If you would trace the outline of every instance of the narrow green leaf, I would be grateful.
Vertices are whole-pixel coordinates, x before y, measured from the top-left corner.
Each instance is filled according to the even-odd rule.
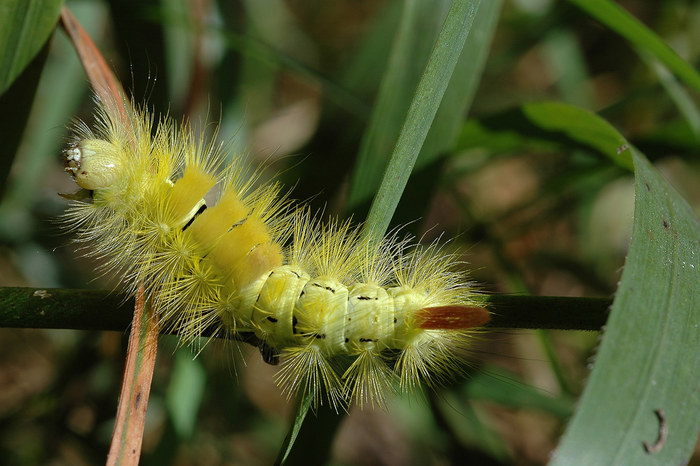
[[[3,0],[0,4],[0,94],[4,93],[40,50],[55,28],[63,1],[59,0]]]
[[[524,105],[521,110],[528,119],[540,128],[547,131],[563,133],[567,137],[578,143],[589,146],[608,156],[614,162],[625,169],[632,169],[632,164],[626,141],[608,122],[593,113],[579,107],[559,102],[539,102]]]
[[[307,415],[313,403],[313,394],[308,394],[302,398],[302,399],[298,405],[291,427],[286,437],[280,450],[280,455],[275,464],[284,464],[288,459],[300,431],[303,425]]]
[[[414,34],[416,29],[425,30],[440,12],[440,8],[429,2],[418,2],[418,8],[410,0],[406,5],[389,64],[383,80],[370,122],[363,138],[356,165],[351,179],[346,206],[349,211],[353,211],[369,200],[378,188],[393,146],[396,142],[405,117],[411,96],[420,77],[416,65],[422,67],[427,57],[419,47],[431,33]],[[451,147],[457,134],[459,126],[470,105],[480,79],[500,11],[501,0],[480,3],[468,36],[434,120],[416,161],[416,169],[428,164]],[[427,6],[429,11],[418,10]]]
[[[514,120],[506,121],[499,117],[503,114],[475,119],[469,119],[463,123],[456,143],[452,152],[456,154],[475,148],[487,149],[490,154],[516,153],[530,149],[538,150],[544,152],[559,150],[561,146],[559,142],[532,134],[528,131],[521,131]],[[506,112],[515,119],[516,117],[512,111]]]
[[[444,0],[433,2],[426,2],[418,0],[404,0],[402,6],[398,28],[393,41],[388,61],[378,92],[371,116],[363,136],[350,183],[346,205],[348,211],[355,211],[361,203],[368,201],[375,192],[404,122],[411,98],[425,68],[425,64],[430,55],[432,45],[446,14],[448,3]],[[422,34],[415,34],[418,29]]]
[[[686,202],[668,184],[640,153],[632,149],[636,178],[635,189],[636,193],[633,237],[624,271],[594,368],[577,410],[556,453],[553,464],[685,464],[692,453],[700,427],[700,395],[697,388],[700,384],[700,299],[698,291],[700,280],[700,222]],[[653,447],[651,452],[646,452],[643,442]],[[657,412],[662,414],[666,423],[662,426]],[[668,430],[667,438],[662,432]]]
[[[491,401],[501,405],[519,409],[539,410],[565,420],[573,413],[574,399],[566,395],[555,397],[525,383],[521,381],[516,374],[494,367],[487,367],[475,372],[462,387],[464,399],[473,400],[482,400]]]
[[[0,204],[0,211],[3,211],[2,206],[7,202],[4,194],[9,191],[7,187],[10,171],[22,140],[36,93],[38,84],[48,55],[49,43],[41,51],[22,72],[17,80],[8,88],[6,93],[0,95],[0,124],[3,136],[3,146],[0,152],[0,196],[4,197]],[[4,222],[0,226],[1,231],[6,224],[10,229],[17,226]],[[28,173],[33,173],[36,165],[29,165]],[[0,214],[0,218],[4,215]]]
[[[507,442],[503,435],[493,428],[488,416],[484,416],[475,409],[473,401],[468,394],[463,394],[455,391],[451,391],[441,395],[439,399],[434,400],[432,411],[440,427],[434,427],[432,431],[442,433],[448,429],[455,438],[463,445],[469,449],[476,449],[493,458],[491,462],[482,460],[483,463],[492,464],[509,464],[513,463]],[[466,464],[475,464],[474,460],[470,462]]]
[[[292,424],[275,464],[305,465],[310,464],[327,464],[331,456],[333,441],[340,426],[346,416],[327,406],[318,407],[313,413],[314,417],[304,424],[304,421],[313,404],[313,396],[305,396],[300,402]]]
[[[393,152],[378,192],[374,199],[367,221],[365,233],[380,237],[387,229],[427,135],[468,36],[479,5],[479,0],[454,0],[412,101],[404,124]]]
[[[459,140],[454,149],[458,151],[474,147],[488,146],[496,150],[514,150],[528,143],[532,143],[543,149],[552,149],[552,143],[570,147],[581,147],[601,154],[609,158],[617,165],[631,171],[633,166],[626,140],[606,120],[583,108],[560,102],[546,101],[526,104],[519,108],[507,111],[489,118],[482,119],[477,122],[469,121],[463,125]]]
[[[478,86],[490,49],[491,42],[499,17],[502,4],[502,0],[492,0],[485,2],[480,2],[472,26],[445,93],[417,160],[415,168],[417,170],[432,162],[451,148],[459,131],[460,126],[469,110]]]
[[[700,74],[663,41],[658,35],[641,23],[629,13],[617,4],[609,0],[568,0],[626,39],[636,47],[649,53],[660,61],[689,86],[700,93]]]
[[[54,163],[65,143],[65,138],[59,136],[77,110],[88,89],[83,69],[66,35],[59,33],[51,43],[46,43],[43,49],[51,54],[45,65],[39,62],[44,51],[40,52],[0,99],[0,125],[11,140],[4,139],[4,146],[7,156],[0,164],[0,173],[8,173],[1,168],[12,161],[9,155],[15,153],[22,161],[21,176],[12,176],[9,180],[0,205],[0,235],[12,241],[21,241],[33,235],[30,214],[33,208],[46,194],[43,188],[46,183],[46,168]],[[103,29],[107,19],[104,14],[104,7],[94,3],[73,5],[72,11],[87,27],[90,34],[97,37]],[[29,121],[25,134],[19,127]],[[32,87],[32,79],[38,80],[38,86]],[[47,285],[52,282],[40,282]],[[20,151],[14,150],[18,146]]]
[[[576,36],[572,31],[558,27],[545,36],[543,43],[543,57],[546,61],[546,66],[551,69],[554,75],[558,77],[556,81],[556,87],[564,101],[584,107],[590,107],[593,101],[592,88],[589,84],[590,77],[588,73],[584,53]]]
[[[688,124],[694,135],[696,141],[700,141],[700,110],[693,99],[682,85],[677,81],[675,76],[664,66],[655,59],[647,59],[649,65],[659,78],[660,83],[666,92]]]

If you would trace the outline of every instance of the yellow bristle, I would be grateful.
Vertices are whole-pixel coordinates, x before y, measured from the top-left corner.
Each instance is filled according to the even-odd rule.
[[[234,281],[240,287],[246,286],[254,281],[266,272],[282,265],[283,261],[282,247],[275,243],[268,242],[259,245],[244,257],[240,258],[238,262],[233,268],[233,277]]]
[[[167,204],[167,220],[174,222],[175,226],[179,226],[186,223],[191,217],[193,209],[196,211],[198,205],[204,196],[216,183],[216,178],[211,174],[202,172],[197,166],[187,166],[181,179],[176,181],[171,191]]]
[[[245,206],[234,191],[228,191],[219,201],[216,205],[210,207],[197,217],[187,231],[191,235],[196,239],[204,250],[208,250],[214,246],[222,235],[226,233],[230,228],[244,219],[248,213],[249,208]]]
[[[342,377],[345,382],[344,390],[347,398],[354,398],[356,403],[361,407],[368,404],[373,408],[376,406],[383,406],[387,391],[392,391],[396,377],[382,359],[380,353],[370,350],[362,350]]]
[[[323,404],[323,390],[325,390],[330,406],[337,411],[343,404],[342,384],[338,375],[328,360],[317,347],[309,345],[300,347],[292,347],[285,351],[283,364],[276,376],[277,381],[285,394],[289,397],[296,394],[313,397],[315,407]]]
[[[219,242],[215,247],[213,251],[213,263],[220,269],[224,271],[232,271],[235,265],[257,245],[271,241],[265,224],[257,218],[248,218],[244,223],[237,225],[230,231],[224,234]]]

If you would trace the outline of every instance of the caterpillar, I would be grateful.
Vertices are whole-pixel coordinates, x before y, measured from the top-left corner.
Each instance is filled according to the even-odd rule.
[[[463,368],[461,353],[469,347],[478,329],[489,320],[489,311],[473,302],[474,291],[464,272],[455,269],[455,256],[444,252],[437,242],[423,247],[391,234],[378,242],[360,233],[360,227],[338,219],[322,223],[305,207],[294,208],[277,182],[256,186],[260,174],[247,175],[240,157],[225,165],[225,149],[202,136],[197,138],[188,122],[177,125],[169,118],[157,119],[148,111],[126,103],[128,125],[110,106],[98,101],[94,129],[80,122],[75,125],[74,135],[63,154],[65,168],[79,186],[62,218],[91,255],[102,261],[98,271],[122,277],[126,291],[133,294],[142,282],[148,300],[158,311],[158,318],[180,335],[182,344],[198,345],[206,331],[256,344],[267,363],[282,363],[275,379],[287,396],[311,396],[315,406],[327,402],[337,410],[351,404],[383,406],[387,392],[441,384]],[[210,191],[218,193],[216,202],[209,205],[205,199]]]

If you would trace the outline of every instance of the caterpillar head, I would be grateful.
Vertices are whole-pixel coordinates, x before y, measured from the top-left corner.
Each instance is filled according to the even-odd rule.
[[[84,139],[73,143],[64,151],[64,161],[65,171],[71,174],[80,187],[88,190],[92,190],[109,187],[113,184],[122,171],[121,161],[117,147],[108,141],[96,139]]]

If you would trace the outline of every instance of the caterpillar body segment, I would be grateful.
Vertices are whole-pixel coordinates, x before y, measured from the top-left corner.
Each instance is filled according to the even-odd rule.
[[[128,290],[134,293],[139,283],[145,284],[147,296],[159,311],[161,318],[175,329],[185,343],[197,345],[205,331],[256,341],[266,362],[283,361],[276,380],[288,395],[299,393],[313,396],[318,405],[325,399],[337,409],[354,400],[359,404],[382,405],[386,392],[394,388],[413,389],[423,382],[435,386],[461,369],[460,353],[469,346],[477,328],[488,322],[489,312],[471,302],[471,291],[463,273],[453,270],[454,258],[436,246],[411,246],[392,235],[377,244],[361,236],[358,228],[334,219],[325,225],[313,219],[307,209],[292,209],[275,184],[254,188],[255,176],[246,178],[239,162],[223,167],[221,151],[217,147],[196,142],[187,124],[178,129],[168,120],[161,121],[153,132],[153,117],[142,111],[130,110],[128,132],[102,104],[95,132],[79,124],[75,140],[64,153],[66,169],[89,196],[75,196],[63,221],[78,232],[79,242],[91,243],[87,254],[103,259],[101,272],[122,276]],[[218,187],[218,200],[208,206],[205,200]]]

